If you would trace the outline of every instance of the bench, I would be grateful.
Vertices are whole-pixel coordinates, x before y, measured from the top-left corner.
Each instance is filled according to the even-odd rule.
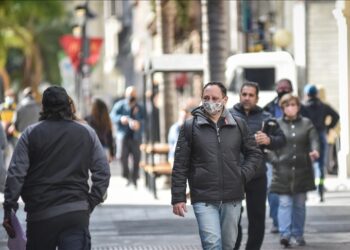
[[[172,165],[168,162],[167,157],[168,151],[169,153],[169,148],[168,144],[157,143],[155,144],[142,144],[140,148],[144,155],[144,161],[140,162],[140,167],[144,170],[146,183],[146,187],[151,191],[157,200],[157,190],[156,181],[157,177],[164,175],[170,176],[172,172]]]

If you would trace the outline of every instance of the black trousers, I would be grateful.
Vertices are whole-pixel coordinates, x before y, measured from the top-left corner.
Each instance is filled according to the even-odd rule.
[[[246,195],[246,205],[248,221],[248,237],[246,246],[246,250],[259,250],[261,247],[263,242],[265,230],[265,219],[266,207],[267,185],[267,179],[266,175],[259,177],[252,180],[247,184],[245,189]],[[234,249],[237,250],[240,248],[242,238],[242,234],[241,219],[239,222],[239,230],[237,239],[236,244]]]
[[[57,246],[59,250],[91,250],[91,240],[89,230],[89,211],[78,211],[68,213],[44,220],[32,222],[27,222],[27,241],[26,250],[55,250]]]
[[[139,176],[139,164],[141,155],[140,146],[140,141],[127,137],[125,137],[122,142],[121,155],[121,161],[123,169],[122,173],[123,177],[129,180],[132,180],[135,184]],[[131,154],[133,158],[133,167],[130,175],[129,164],[129,155]]]

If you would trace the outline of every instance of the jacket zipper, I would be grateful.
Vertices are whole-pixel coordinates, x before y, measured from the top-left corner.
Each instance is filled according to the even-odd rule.
[[[292,164],[293,164],[292,169],[292,174],[291,189],[292,193],[295,193],[295,169],[296,159],[293,158],[292,161],[293,161]],[[293,138],[293,143],[295,143],[295,138]],[[290,124],[294,125],[293,124],[292,121]],[[294,133],[294,130],[291,132]]]
[[[223,161],[221,151],[221,145],[220,132],[220,128],[218,128],[217,124],[215,124],[216,132],[217,132],[218,144],[220,154],[218,154],[218,163],[220,164],[219,169],[220,173],[219,174],[220,178],[219,182],[222,182],[219,185],[221,184],[221,203],[223,200],[224,187],[223,172]]]

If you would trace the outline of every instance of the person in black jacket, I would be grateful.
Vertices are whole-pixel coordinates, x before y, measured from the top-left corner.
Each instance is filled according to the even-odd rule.
[[[4,215],[3,225],[10,237],[14,237],[15,233],[11,221],[11,214],[18,209],[18,200],[20,195],[25,204],[24,209],[27,213],[27,241],[26,250],[54,250],[58,245],[58,249],[90,249],[89,217],[95,206],[102,202],[109,184],[110,174],[109,166],[106,155],[96,134],[91,127],[74,119],[71,102],[64,88],[54,86],[46,89],[43,94],[40,122],[31,125],[23,132],[15,148],[9,168],[5,187]],[[88,182],[90,171],[91,175],[92,185],[90,189]]]
[[[304,89],[304,93],[308,96],[306,102],[301,110],[301,114],[311,120],[317,131],[319,137],[320,145],[320,156],[316,162],[316,169],[318,169],[318,173],[316,181],[318,186],[318,191],[321,203],[324,201],[324,181],[325,175],[324,173],[325,169],[325,165],[327,158],[328,146],[327,139],[327,135],[328,131],[336,126],[339,120],[339,115],[333,108],[326,104],[321,101],[318,97],[318,90],[316,86],[311,84],[307,84]],[[327,126],[326,124],[326,118],[330,116],[331,120]]]
[[[259,87],[258,83],[252,82],[245,82],[242,86],[240,92],[240,102],[235,105],[231,111],[232,114],[241,118],[246,122],[250,130],[251,135],[255,137],[256,142],[262,151],[266,149],[273,150],[283,146],[285,143],[285,137],[276,120],[268,113],[262,110],[262,108],[257,105],[259,97]],[[246,247],[247,250],[258,250],[261,248],[264,237],[265,223],[266,199],[267,191],[267,181],[265,161],[264,160],[252,180],[247,183],[245,187],[247,212],[249,225],[248,226],[248,237]],[[236,244],[235,249],[239,249],[241,241],[241,235],[239,235]],[[243,233],[239,224],[239,234]]]
[[[244,185],[252,179],[262,159],[262,154],[253,138],[249,134],[247,126],[240,118],[234,118],[224,106],[228,99],[225,86],[219,82],[210,82],[204,86],[202,93],[202,105],[192,111],[191,125],[192,131],[190,141],[186,136],[185,124],[181,129],[177,143],[172,176],[172,196],[173,214],[183,217],[186,211],[186,182],[189,181],[191,200],[198,224],[203,249],[219,249],[230,250],[234,248],[237,235],[237,226],[240,215],[241,202],[244,197]],[[244,161],[240,163],[240,153],[244,153]]]

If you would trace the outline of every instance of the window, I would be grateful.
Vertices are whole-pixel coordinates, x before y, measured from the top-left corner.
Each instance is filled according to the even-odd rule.
[[[229,91],[239,92],[242,85],[244,81],[249,81],[256,82],[259,84],[261,92],[262,91],[269,91],[274,90],[276,78],[275,76],[276,72],[275,68],[271,67],[272,68],[248,68],[238,67],[235,71],[235,73],[232,82],[231,82],[229,87]]]

